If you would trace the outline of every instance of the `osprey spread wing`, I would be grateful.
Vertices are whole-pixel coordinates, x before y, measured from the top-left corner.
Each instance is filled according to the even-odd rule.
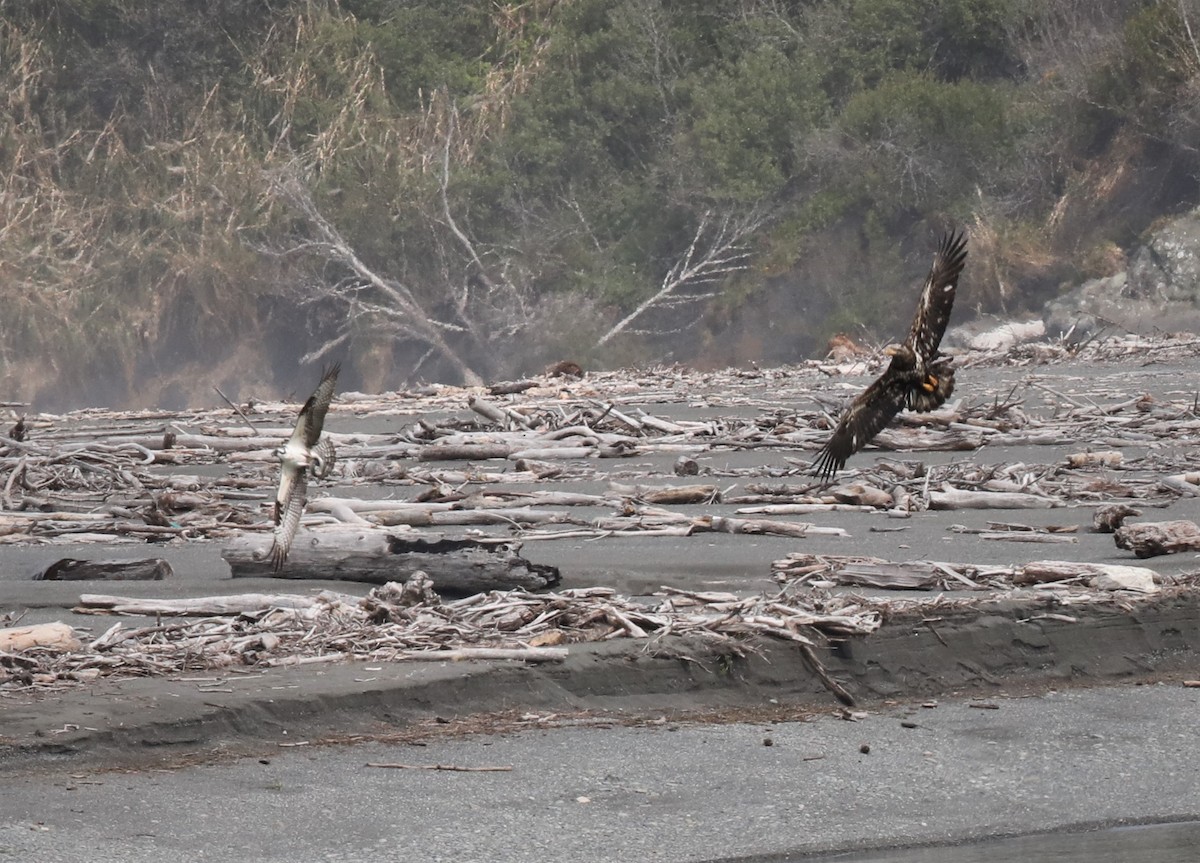
[[[924,286],[910,332],[904,344],[891,346],[885,351],[892,357],[887,370],[851,403],[840,419],[831,437],[813,462],[811,471],[827,481],[844,466],[848,457],[862,448],[904,408],[929,412],[944,403],[953,392],[954,380],[950,358],[942,356],[938,349],[949,320],[957,284],[967,256],[965,233],[950,233],[943,236]]]
[[[325,371],[316,389],[301,409],[295,429],[286,443],[277,453],[281,460],[281,474],[273,512],[275,528],[270,554],[273,570],[278,572],[285,562],[307,501],[308,478],[310,473],[318,478],[325,478],[333,466],[335,455],[334,448],[328,438],[320,439],[324,420],[333,396],[340,367],[340,363],[336,363]]]

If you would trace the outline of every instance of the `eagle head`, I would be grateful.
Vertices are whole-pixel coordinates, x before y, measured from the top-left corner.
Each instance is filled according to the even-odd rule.
[[[911,371],[916,369],[918,364],[918,357],[910,345],[906,344],[893,344],[884,349],[884,353],[891,357],[890,369],[896,371]]]

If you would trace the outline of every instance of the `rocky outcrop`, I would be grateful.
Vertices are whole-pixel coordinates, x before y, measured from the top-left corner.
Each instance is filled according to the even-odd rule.
[[[1102,330],[1142,333],[1191,331],[1200,333],[1200,209],[1173,221],[1154,232],[1146,242],[1131,254],[1126,271],[1104,278],[1091,280],[1046,304],[1043,314],[1047,337],[1080,339]]]
[[[1160,302],[1181,302],[1200,307],[1200,209],[1168,224],[1153,234],[1147,243],[1136,250],[1131,257],[1128,266],[1128,278],[1125,289],[1128,296],[1137,299]]]
[[[947,348],[967,350],[1004,352],[1019,344],[1043,338],[1045,334],[1045,326],[1041,319],[1020,321],[999,319],[993,316],[982,316],[971,321],[948,330],[943,340],[943,346]]]

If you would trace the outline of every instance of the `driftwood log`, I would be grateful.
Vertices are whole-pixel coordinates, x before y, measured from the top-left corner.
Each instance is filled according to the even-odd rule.
[[[1157,590],[1154,571],[1147,568],[1122,565],[1053,560],[1032,561],[1015,571],[1012,581],[1017,585],[1047,584],[1075,579],[1084,581],[1088,586],[1098,590],[1134,590],[1145,593],[1151,593]]]
[[[35,647],[39,648],[69,651],[80,649],[81,645],[70,625],[60,622],[0,629],[0,653],[15,653]]]
[[[700,484],[677,486],[624,485],[617,483],[610,483],[611,492],[616,496],[640,500],[650,504],[667,505],[707,504],[720,502],[720,490],[716,485]]]
[[[173,570],[169,562],[160,558],[152,558],[121,560],[100,560],[94,561],[63,558],[49,565],[34,576],[34,580],[58,580],[71,581],[94,580],[160,580],[173,575]]]
[[[935,510],[986,509],[1030,509],[1055,507],[1065,505],[1062,501],[1044,496],[1020,492],[1003,492],[954,489],[947,489],[943,491],[930,491],[929,496],[929,508]]]
[[[919,561],[907,563],[865,562],[848,564],[837,572],[838,583],[897,590],[901,589],[930,590],[943,585],[946,573],[929,563]]]
[[[309,609],[319,606],[317,597],[308,596],[250,593],[232,595],[169,599],[157,598],[135,598],[98,594],[82,594],[78,606],[73,610],[77,613],[86,614],[104,613],[138,615],[169,615],[192,616],[232,615],[261,613],[275,608],[294,609]]]
[[[269,542],[260,537],[247,538],[223,549],[222,556],[230,566],[233,578],[256,577],[345,580],[377,584],[403,582],[417,570],[427,573],[439,593],[465,594],[511,589],[540,590],[560,582],[558,567],[532,563],[520,555],[520,543],[500,539],[450,538],[433,535],[408,535],[378,528],[360,527],[352,529],[308,530],[298,536],[280,573],[272,573],[269,555]]]
[[[786,559],[775,561],[772,565],[777,581],[808,581],[813,579],[841,584],[865,585],[878,588],[916,590],[1009,589],[1013,587],[1047,586],[1059,589],[1089,589],[1094,597],[1100,591],[1128,591],[1150,594],[1160,590],[1154,571],[1144,567],[1056,560],[1033,561],[1023,566],[979,567],[971,564],[928,561],[891,562],[880,558],[801,553],[791,553]]]
[[[1200,527],[1194,522],[1183,520],[1135,523],[1125,525],[1117,529],[1114,534],[1116,547],[1133,551],[1139,559],[1188,551],[1200,550]]]

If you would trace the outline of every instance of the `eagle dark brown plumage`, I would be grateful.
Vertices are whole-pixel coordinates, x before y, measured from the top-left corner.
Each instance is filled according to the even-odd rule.
[[[818,454],[811,467],[812,472],[827,482],[844,466],[849,456],[863,448],[904,408],[925,413],[941,406],[953,393],[954,377],[951,359],[939,353],[939,346],[950,317],[958,280],[964,267],[967,254],[965,232],[949,232],[943,237],[924,285],[910,332],[902,344],[887,348],[892,360],[884,373],[853,401],[841,417],[829,440]]]

